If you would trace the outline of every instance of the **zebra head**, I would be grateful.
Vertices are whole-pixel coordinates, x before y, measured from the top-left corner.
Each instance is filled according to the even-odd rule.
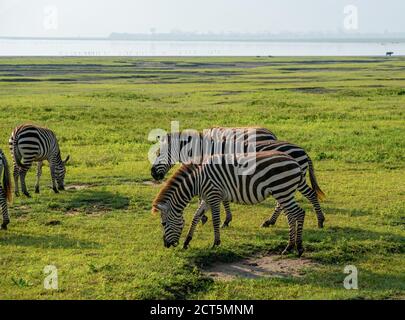
[[[56,181],[58,185],[58,189],[61,190],[65,190],[64,186],[64,182],[66,171],[66,164],[69,160],[70,158],[69,154],[66,159],[63,162],[62,160],[56,165],[55,170]]]
[[[184,227],[184,220],[182,212],[176,212],[169,203],[159,203],[154,206],[161,214],[161,222],[163,229],[164,235],[163,233],[163,238],[164,245],[167,249],[171,246],[177,247],[181,234]]]
[[[201,161],[202,157],[202,148],[201,150],[202,136],[198,131],[190,130],[185,130],[180,133],[170,133],[164,136],[160,140],[160,147],[156,155],[157,156],[151,168],[151,175],[156,180],[162,180],[170,169],[178,162],[185,164],[188,163],[195,163]]]
[[[157,156],[153,164],[151,169],[151,173],[152,177],[156,180],[162,180],[170,169],[174,166],[177,161],[177,157],[176,156],[179,152],[179,139],[173,134],[167,134],[160,139],[160,147],[156,155]]]

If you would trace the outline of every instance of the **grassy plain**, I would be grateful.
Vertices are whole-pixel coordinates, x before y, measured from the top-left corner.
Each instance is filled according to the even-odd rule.
[[[63,155],[72,155],[65,184],[82,187],[55,195],[51,189],[48,167],[44,168],[41,194],[29,199],[24,197],[16,198],[10,208],[11,220],[8,231],[0,231],[0,299],[193,299],[404,299],[405,295],[405,58],[271,58],[0,58],[0,146],[11,161],[7,141],[13,127],[24,122],[32,122],[52,128],[59,138]],[[285,217],[281,216],[276,226],[266,229],[258,227],[272,212],[274,200],[252,207],[233,205],[234,219],[230,228],[222,231],[222,246],[211,250],[213,238],[211,223],[199,227],[189,250],[163,248],[159,217],[150,214],[151,202],[160,186],[144,184],[151,179],[147,153],[153,142],[148,141],[148,133],[155,128],[170,130],[171,120],[179,120],[181,129],[202,129],[214,126],[264,126],[274,131],[280,138],[304,146],[314,160],[319,182],[328,197],[322,204],[326,215],[325,229],[318,230],[315,215],[307,201],[299,197],[301,205],[307,210],[304,232],[305,257],[316,263],[302,277],[214,280],[201,273],[202,267],[218,262],[234,261],[259,254],[279,254],[286,244],[288,231]],[[359,273],[359,290],[346,290],[343,286],[345,265],[356,265]],[[45,290],[43,268],[50,264],[58,266],[59,290]],[[35,174],[33,168],[26,179],[32,193]],[[188,224],[196,205],[194,201],[185,213]]]

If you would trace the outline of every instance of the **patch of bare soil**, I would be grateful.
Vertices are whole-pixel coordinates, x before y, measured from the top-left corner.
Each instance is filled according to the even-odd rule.
[[[259,257],[246,259],[238,262],[228,263],[219,263],[211,266],[204,270],[203,271],[205,274],[215,279],[227,281],[237,278],[247,278],[251,279],[271,277],[276,277],[280,278],[289,277],[299,277],[304,275],[304,270],[309,267],[313,267],[317,265],[309,259],[301,258],[284,258],[278,255],[271,255],[269,256]]]
[[[69,190],[80,190],[87,189],[95,185],[87,184],[72,184],[64,187],[66,188],[64,189]]]
[[[147,180],[149,181],[143,181],[142,184],[144,185],[156,187],[159,187],[163,184],[160,182],[152,180]]]

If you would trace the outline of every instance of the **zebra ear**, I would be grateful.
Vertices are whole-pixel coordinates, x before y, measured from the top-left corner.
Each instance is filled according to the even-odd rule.
[[[68,155],[66,159],[63,161],[65,165],[69,160],[70,158],[70,155]]]

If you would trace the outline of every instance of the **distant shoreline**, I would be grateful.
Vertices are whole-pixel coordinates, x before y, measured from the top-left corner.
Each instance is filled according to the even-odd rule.
[[[295,43],[299,42],[318,43],[405,43],[405,38],[361,38],[304,38],[255,38],[243,37],[239,38],[199,37],[194,37],[178,38],[174,36],[160,37],[134,36],[134,37],[115,36],[105,37],[20,37],[0,36],[0,40],[35,40],[58,41],[135,41],[154,41],[158,42],[165,41],[194,42],[286,42]]]

